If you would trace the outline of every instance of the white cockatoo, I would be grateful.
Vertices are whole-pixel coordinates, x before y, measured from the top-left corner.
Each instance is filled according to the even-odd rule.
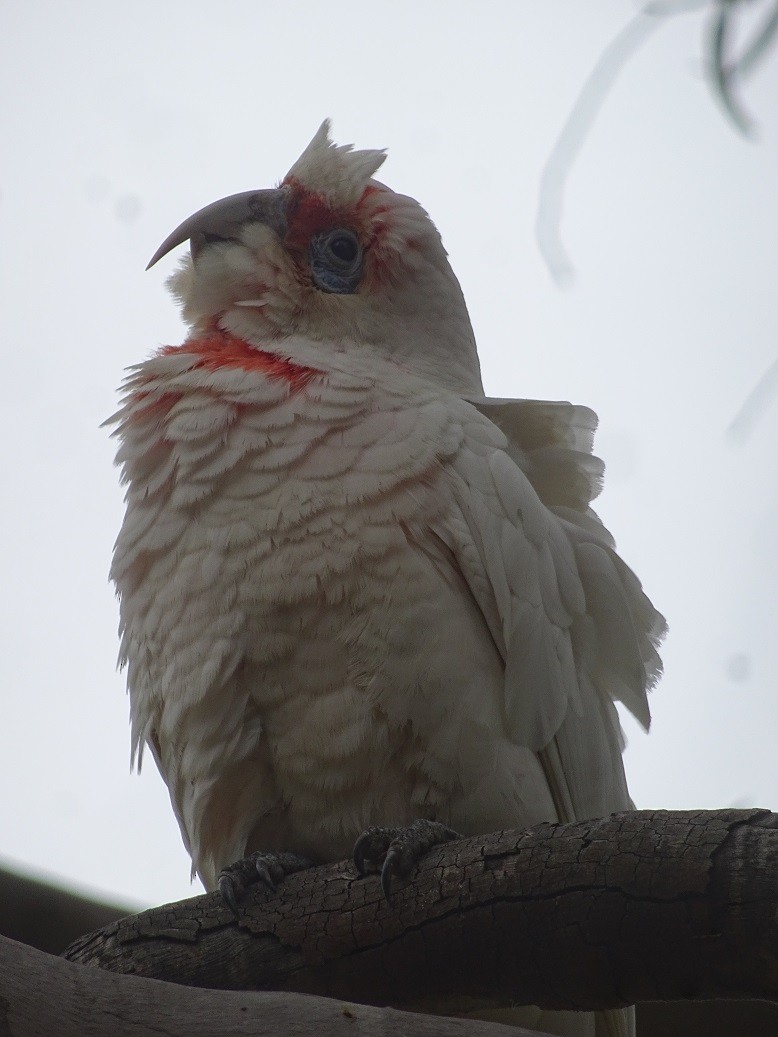
[[[648,725],[647,692],[661,669],[656,646],[665,626],[589,504],[598,492],[603,465],[591,453],[596,417],[589,409],[571,404],[485,398],[468,311],[435,226],[418,203],[371,179],[386,155],[332,144],[326,121],[277,189],[243,193],[210,205],[180,225],[151,262],[189,238],[192,251],[169,282],[191,330],[183,345],[164,347],[131,371],[116,422],[128,503],[111,570],[120,597],[121,661],[127,667],[134,753],[149,745],[166,784],[194,870],[212,890],[222,870],[255,851],[292,851],[316,863],[342,859],[367,827],[431,820],[462,834],[599,816],[630,807],[615,700]],[[619,1011],[597,1015],[598,1033],[628,1032],[628,1017]],[[553,1024],[562,1032],[595,1032],[593,1015],[571,1023],[562,1013]]]

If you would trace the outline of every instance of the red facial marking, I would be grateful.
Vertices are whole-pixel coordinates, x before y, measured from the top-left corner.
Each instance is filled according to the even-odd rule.
[[[367,261],[364,283],[376,285],[391,280],[391,263],[384,254],[383,243],[389,228],[385,217],[391,210],[390,204],[382,203],[382,196],[386,196],[386,188],[367,184],[355,206],[347,210],[330,204],[324,196],[310,191],[293,176],[283,182],[291,188],[292,195],[288,209],[288,227],[284,245],[295,255],[301,267],[307,268],[307,251],[312,237],[321,232],[338,227],[345,227],[354,231],[362,241]]]
[[[238,338],[223,332],[218,332],[203,338],[189,340],[180,346],[163,347],[160,355],[191,354],[197,357],[191,368],[215,371],[225,368],[236,368],[263,374],[268,377],[287,381],[293,391],[300,391],[314,376],[322,373],[314,368],[298,364],[289,359],[255,347]]]
[[[323,196],[309,191],[293,178],[289,178],[284,182],[292,188],[292,197],[288,207],[288,224],[285,243],[291,249],[307,250],[311,238],[318,233],[339,226],[352,226],[354,222],[353,213],[350,219],[345,212],[331,206]]]

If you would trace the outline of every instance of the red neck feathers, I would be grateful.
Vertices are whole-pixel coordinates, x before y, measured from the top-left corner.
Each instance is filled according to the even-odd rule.
[[[298,364],[290,359],[254,346],[241,339],[220,330],[215,330],[202,337],[190,339],[180,346],[165,346],[160,351],[160,355],[182,354],[191,355],[196,358],[191,369],[205,369],[214,371],[226,368],[233,368],[260,373],[270,378],[286,380],[294,391],[301,390],[314,376],[322,373],[314,368]]]

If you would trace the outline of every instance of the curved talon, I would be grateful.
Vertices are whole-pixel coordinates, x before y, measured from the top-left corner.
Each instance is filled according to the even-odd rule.
[[[260,883],[271,892],[275,892],[277,887],[269,867],[267,860],[263,858],[258,858],[255,863],[255,867],[258,878],[258,882]],[[283,877],[283,871],[282,873],[280,877]]]
[[[364,832],[355,843],[353,851],[353,863],[358,873],[362,876],[367,875],[366,864],[365,848],[369,840],[370,836],[369,832]]]
[[[234,879],[229,875],[222,872],[218,879],[218,889],[223,901],[236,917],[238,916],[238,904],[235,887]]]
[[[257,851],[223,869],[220,873],[217,882],[219,890],[225,903],[237,917],[239,903],[250,886],[259,884],[271,893],[276,893],[278,885],[285,876],[311,866],[311,861],[296,854],[288,852],[265,852]]]
[[[358,873],[363,876],[381,871],[381,863],[394,838],[400,834],[400,829],[392,828],[370,827],[360,836],[355,844],[353,852],[353,862]]]
[[[387,902],[391,903],[391,888],[393,877],[401,874],[402,848],[397,845],[391,845],[385,857],[381,871],[381,885],[384,896]]]
[[[425,819],[419,819],[402,828],[372,827],[363,832],[354,845],[353,859],[356,870],[362,876],[375,872],[380,872],[381,885],[385,899],[391,902],[393,880],[395,876],[403,877],[409,874],[420,858],[433,847],[460,838],[459,834],[442,823]]]

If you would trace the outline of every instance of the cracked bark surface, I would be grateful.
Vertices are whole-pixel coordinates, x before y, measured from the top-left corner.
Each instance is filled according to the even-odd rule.
[[[190,985],[243,990],[294,991],[381,1005],[448,1012],[523,1002],[549,1008],[595,1009],[653,1000],[743,998],[778,999],[778,815],[762,810],[648,811],[617,814],[605,819],[497,833],[449,844],[429,852],[410,879],[398,882],[391,905],[384,902],[377,877],[358,878],[350,862],[325,866],[288,877],[274,896],[258,889],[249,893],[237,921],[213,893],[126,918],[76,941],[64,954],[68,960],[109,970]]]

